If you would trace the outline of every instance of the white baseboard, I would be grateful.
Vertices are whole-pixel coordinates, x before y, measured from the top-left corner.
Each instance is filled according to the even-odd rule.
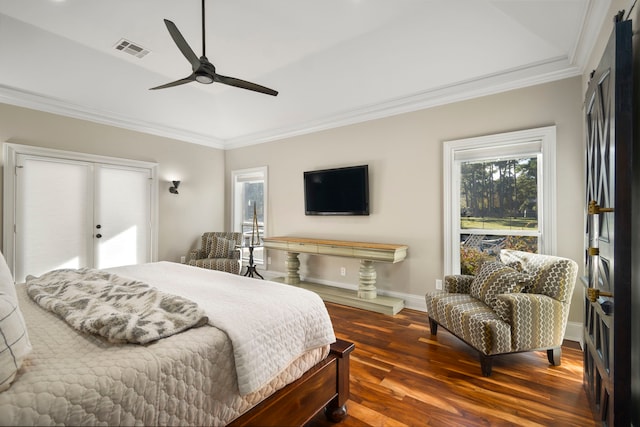
[[[571,322],[571,321],[567,323],[565,333],[565,339],[567,340],[574,341],[579,343],[581,348],[584,349],[583,334],[583,323],[579,322]]]
[[[405,301],[405,307],[411,309],[426,312],[426,303],[424,295],[416,295],[382,290],[378,288],[378,295],[401,299]],[[309,277],[301,277],[301,279],[323,285],[335,287],[348,290],[357,291],[359,285],[331,281]],[[272,279],[278,277],[286,276],[286,273],[269,270],[270,271],[259,272],[267,279]]]
[[[404,300],[406,308],[424,312],[426,317],[426,301],[424,295],[409,294],[378,289],[379,295],[396,298]],[[583,322],[567,322],[565,334],[565,340],[578,342],[583,349]],[[301,279],[324,285],[345,289],[357,291],[358,286],[353,284],[349,284],[307,277]],[[272,279],[278,277],[286,276],[286,273],[273,271],[259,271],[267,279]]]

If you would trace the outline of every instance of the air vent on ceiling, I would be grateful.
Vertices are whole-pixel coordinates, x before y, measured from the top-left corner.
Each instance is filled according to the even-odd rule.
[[[144,48],[137,44],[132,42],[125,39],[121,39],[116,45],[114,45],[115,49],[127,53],[136,57],[141,58],[150,53],[150,50]]]

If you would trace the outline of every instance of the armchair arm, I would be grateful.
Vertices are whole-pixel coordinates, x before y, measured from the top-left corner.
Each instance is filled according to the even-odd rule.
[[[208,254],[205,255],[203,249],[194,249],[190,251],[187,259],[188,261],[206,258]]]
[[[566,327],[569,309],[569,305],[542,294],[512,293],[497,295],[494,307],[497,314],[506,322],[510,324],[512,330],[511,334],[513,351],[520,351],[549,348],[561,346],[563,340]]]
[[[444,277],[444,290],[451,293],[463,293],[467,294],[470,293],[470,287],[473,280],[475,276],[469,275],[448,275]]]

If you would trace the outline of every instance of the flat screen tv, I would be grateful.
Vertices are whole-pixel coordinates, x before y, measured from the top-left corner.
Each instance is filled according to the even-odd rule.
[[[304,183],[305,215],[369,215],[368,165],[355,166],[304,172]]]

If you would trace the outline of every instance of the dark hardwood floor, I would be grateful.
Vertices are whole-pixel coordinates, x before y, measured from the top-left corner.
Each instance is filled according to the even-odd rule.
[[[568,342],[563,348],[562,366],[549,366],[545,352],[532,352],[508,355],[494,359],[492,377],[482,377],[477,352],[440,327],[435,338],[430,335],[427,316],[422,312],[405,309],[394,317],[334,304],[327,303],[337,337],[356,343],[351,358],[351,398],[348,403],[348,416],[341,424],[331,424],[320,413],[308,423],[307,427],[412,426],[595,426],[582,383],[582,353],[577,343]]]

